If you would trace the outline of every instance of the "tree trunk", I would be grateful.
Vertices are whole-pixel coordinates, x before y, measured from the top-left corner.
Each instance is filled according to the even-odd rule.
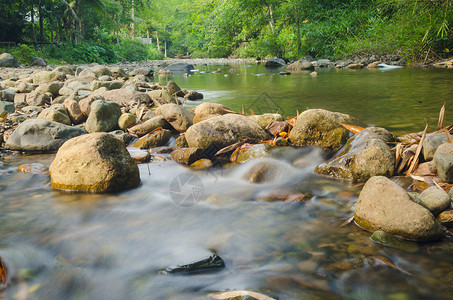
[[[135,29],[134,25],[135,19],[134,21],[135,17],[134,1],[135,0],[132,0],[132,15],[131,13],[132,21],[131,25],[132,31],[132,38],[134,38],[134,29]]]
[[[44,31],[43,20],[42,3],[41,3],[42,1],[40,0],[38,3],[38,11],[39,17],[40,35],[40,41],[43,42],[44,40]]]
[[[168,41],[164,40],[164,57],[167,58],[167,42]]]
[[[32,36],[33,44],[36,45],[36,37],[34,25],[34,6],[32,3],[31,8],[31,24]]]
[[[300,55],[301,53],[301,41],[300,24],[300,20],[299,9],[296,8],[295,13],[296,11],[296,25],[297,33],[296,31],[297,37],[297,54]]]
[[[158,51],[160,51],[160,47],[159,42],[158,32],[156,30],[156,39],[157,47]]]

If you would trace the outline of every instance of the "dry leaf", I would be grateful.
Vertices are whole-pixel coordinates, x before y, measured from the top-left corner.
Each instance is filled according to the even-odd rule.
[[[364,128],[359,126],[347,124],[340,123],[343,127],[354,133],[357,133],[363,130]]]
[[[354,219],[354,215],[353,215],[340,225],[340,227],[343,227],[351,223]]]
[[[427,123],[423,132],[422,136],[416,151],[415,156],[409,169],[407,173],[408,175],[412,173],[416,166],[419,160],[419,158],[422,148],[424,139],[425,139],[428,127],[428,125]]]
[[[277,300],[274,298],[272,298],[263,294],[255,292],[249,291],[226,291],[228,292],[224,292],[213,294],[211,294],[211,297],[215,299],[227,299],[244,296],[248,296],[258,300]]]
[[[447,129],[445,127],[444,132],[445,133],[448,143],[453,143],[453,138]]]
[[[1,257],[0,258],[0,286],[5,286],[7,285],[6,280],[7,282],[7,268],[3,261]]]
[[[446,103],[445,101],[440,111],[438,123],[437,130],[439,130],[443,128],[444,126],[444,118]]]
[[[383,257],[371,256],[373,257],[369,257],[375,261],[390,267],[403,273],[407,275],[412,276],[412,274],[411,273],[404,270],[396,266],[390,261],[387,258]]]

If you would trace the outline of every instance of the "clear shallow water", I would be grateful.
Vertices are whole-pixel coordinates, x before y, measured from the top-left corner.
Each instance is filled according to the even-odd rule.
[[[270,158],[256,160],[230,168],[194,172],[171,161],[155,162],[139,165],[143,185],[136,189],[113,195],[92,195],[53,191],[49,185],[49,176],[18,173],[16,169],[19,164],[36,162],[50,165],[54,155],[12,156],[3,157],[0,172],[0,255],[9,267],[9,285],[1,295],[7,299],[209,299],[209,293],[231,289],[253,290],[280,299],[450,299],[453,291],[453,241],[449,236],[441,242],[421,244],[418,253],[409,253],[375,244],[369,238],[370,234],[352,224],[341,226],[351,215],[361,186],[314,175],[312,170],[322,159],[320,151],[313,148],[279,150]],[[447,98],[438,95],[452,95],[446,83],[450,73],[428,70],[398,70],[386,73],[327,71],[314,78],[302,73],[285,77],[278,75],[253,76],[249,74],[265,73],[261,67],[238,68],[242,74],[226,77],[221,74],[199,74],[186,78],[179,76],[173,78],[180,86],[205,92],[208,100],[217,100],[237,110],[259,97],[265,87],[285,110],[292,110],[299,104],[351,113],[365,122],[412,132],[418,125],[395,108],[401,106],[414,117],[413,111],[420,111],[436,123],[438,109]],[[428,78],[437,77],[433,84],[436,88],[422,93],[423,88],[415,85],[419,94],[435,94],[439,102],[425,108],[421,106],[411,107],[409,102],[397,104],[384,97],[389,113],[379,124],[375,113],[365,112],[368,108],[380,111],[380,107],[359,108],[352,103],[359,95],[344,96],[368,76],[374,76],[365,81],[371,104],[379,102],[370,90],[378,90],[376,75],[387,83],[396,81],[385,76],[423,79],[423,73]],[[220,272],[194,275],[160,275],[159,270],[171,266],[186,264],[209,256],[213,251],[225,260],[226,268]],[[177,205],[171,198],[171,184],[176,177],[189,173],[199,178],[197,201],[183,206]],[[248,183],[251,170],[262,162],[271,165],[272,172],[262,184]],[[302,193],[307,195],[305,201],[294,203],[260,201],[272,194]],[[305,89],[295,90],[300,81],[308,81]],[[395,267],[382,264],[383,259],[392,263]],[[191,189],[184,188],[181,193],[191,194]],[[394,121],[391,115],[399,116],[401,122]],[[328,83],[337,90],[329,91]],[[439,80],[445,85],[441,92]],[[225,85],[222,80],[232,81]]]

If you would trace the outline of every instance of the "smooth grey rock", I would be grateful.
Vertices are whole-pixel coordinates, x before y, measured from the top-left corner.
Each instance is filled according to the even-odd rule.
[[[192,64],[184,63],[175,63],[163,68],[165,71],[176,72],[181,72],[188,73],[195,68],[194,67]]]
[[[112,131],[118,128],[118,120],[121,115],[121,110],[118,104],[102,100],[95,100],[91,105],[91,109],[85,125],[86,130],[90,133],[97,132],[107,132]]]
[[[356,224],[365,229],[372,231],[382,230],[387,233],[401,237],[410,240],[424,241],[441,239],[444,233],[445,229],[434,217],[432,213],[422,206],[412,201],[406,191],[397,184],[384,176],[376,176],[369,179],[360,193],[358,201],[355,207],[354,218]]]
[[[154,72],[151,68],[147,67],[141,67],[143,68],[134,69],[133,71],[129,72],[129,76],[134,77],[132,76],[142,75],[148,77],[153,77]]]
[[[51,82],[46,84],[42,84],[35,90],[44,93],[50,93],[55,97],[59,96],[59,92],[63,87],[63,83],[61,82],[55,81],[57,82]]]
[[[374,176],[392,176],[395,168],[395,157],[387,143],[395,141],[393,137],[385,128],[371,127],[361,131],[347,141],[345,146],[339,154],[330,160],[316,167],[315,172],[321,174],[333,176],[350,180],[357,182],[363,182]]]
[[[0,56],[0,67],[13,67],[11,68],[19,67],[20,65],[20,64],[11,54],[7,53],[2,53]]]
[[[417,197],[416,202],[423,206],[429,210],[435,215],[450,207],[451,201],[449,195],[443,190],[435,186],[431,186],[424,191]]]
[[[43,67],[47,66],[47,61],[39,57],[33,57],[30,62],[29,64],[30,66]]]
[[[17,94],[15,90],[12,88],[6,88],[8,89],[0,90],[0,101],[3,101],[14,102],[15,95]]]
[[[33,83],[37,84],[50,83],[48,82],[58,81],[62,81],[66,79],[66,74],[62,72],[56,71],[40,71],[42,72],[35,73],[33,76]]]
[[[135,162],[130,155],[123,143],[112,135],[107,133],[93,133],[71,139],[62,145],[57,154],[49,169],[51,177],[51,187],[58,189],[100,193],[105,192],[115,192],[137,187],[140,183],[140,176],[138,168]]]
[[[187,130],[185,134],[189,147],[205,149],[211,148],[214,156],[216,151],[247,138],[262,140],[268,139],[269,135],[254,121],[244,116],[236,114],[228,114],[208,119],[193,125]]]
[[[439,146],[445,143],[447,143],[447,139],[445,133],[439,133],[435,134],[431,134],[426,136],[423,143],[423,155],[426,161],[428,161],[432,160],[436,151]]]
[[[264,65],[267,68],[277,68],[282,67],[286,65],[286,63],[283,59],[279,58],[271,58],[267,60]]]
[[[435,164],[437,171],[439,177],[444,181],[449,183],[453,183],[453,143],[447,143],[439,146],[436,151],[433,160]]]
[[[72,138],[86,133],[85,129],[70,126],[59,123],[41,119],[29,119],[19,125],[8,139],[4,148],[11,150],[39,152],[50,152],[57,151],[64,142]]]
[[[0,117],[2,117],[6,115],[6,114],[10,114],[15,112],[15,108],[14,103],[10,102],[2,101],[0,101]]]

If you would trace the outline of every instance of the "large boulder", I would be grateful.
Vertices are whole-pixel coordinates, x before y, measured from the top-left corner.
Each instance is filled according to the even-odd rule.
[[[290,141],[293,145],[300,146],[316,145],[328,151],[335,152],[339,150],[346,142],[349,136],[349,131],[340,124],[341,123],[356,125],[360,122],[357,119],[349,115],[336,112],[332,112],[321,109],[309,109],[299,115],[294,126],[289,136]]]
[[[269,136],[264,129],[261,128],[258,123],[244,116],[236,114],[225,114],[227,115],[218,116],[198,123],[193,125],[186,131],[185,136],[190,147],[205,149],[209,148],[213,150],[220,149],[240,141],[248,138],[261,140],[265,140],[269,138]]]
[[[135,76],[140,75],[148,77],[153,77],[154,73],[154,71],[149,67],[143,67],[135,69],[129,73],[129,76]]]
[[[194,67],[192,64],[184,63],[175,63],[163,68],[166,72],[167,71],[178,73],[179,72],[188,73],[195,68]]]
[[[447,143],[439,146],[435,152],[433,160],[437,170],[438,176],[444,181],[449,183],[453,183],[453,143]]]
[[[85,125],[86,130],[90,133],[97,132],[107,132],[112,131],[118,128],[118,120],[121,115],[121,110],[118,104],[102,100],[95,100],[91,105],[91,109]]]
[[[7,53],[2,53],[0,56],[0,67],[19,67],[20,65],[20,64],[11,54]]]
[[[282,67],[286,65],[286,63],[283,59],[279,58],[271,58],[266,61],[264,66],[267,68],[277,68]]]
[[[372,231],[381,230],[394,235],[399,236],[405,239],[421,241],[436,240],[441,239],[445,229],[436,220],[431,212],[422,206],[412,201],[406,191],[397,184],[384,176],[376,176],[369,179],[361,191],[354,213],[354,219],[357,225],[365,229]]]
[[[106,91],[101,94],[104,99],[108,101],[114,102],[118,104],[125,103],[133,102],[138,103],[149,103],[150,101],[150,97],[145,93],[139,92],[134,90],[124,89],[116,89],[118,90],[114,90]]]
[[[30,62],[29,65],[30,66],[43,67],[47,66],[47,61],[39,57],[33,57]]]
[[[20,124],[11,135],[8,139],[5,145],[5,149],[13,150],[37,152],[50,152],[57,151],[64,142],[72,138],[86,133],[86,131],[80,128],[70,126],[59,123],[41,119],[29,119]]]
[[[112,135],[107,133],[93,133],[86,135],[74,138],[66,142],[59,150],[49,169],[52,187],[58,189],[91,192],[115,192],[137,187],[140,183],[140,177],[138,167],[130,155],[123,143]]]
[[[370,127],[361,131],[347,141],[346,145],[338,155],[332,159],[318,166],[314,171],[318,173],[346,179],[356,182],[363,182],[374,176],[389,176],[393,175],[395,166],[395,157],[387,144],[394,141],[393,137],[385,128]]]
[[[185,132],[193,123],[194,113],[186,109],[181,106],[174,104],[166,104],[158,107],[155,111],[155,115],[162,115],[168,123],[170,123],[173,127],[175,129],[180,132]]]
[[[287,66],[287,71],[295,72],[299,71],[308,70],[313,70],[314,68],[313,64],[309,61],[305,60],[299,60]]]

